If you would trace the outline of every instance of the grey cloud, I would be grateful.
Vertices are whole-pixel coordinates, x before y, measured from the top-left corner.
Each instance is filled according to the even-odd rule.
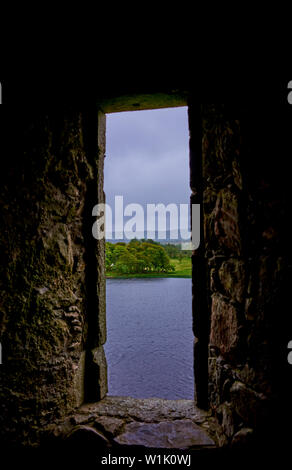
[[[108,203],[113,205],[114,195],[123,195],[125,204],[132,202],[143,204],[161,202],[165,204],[172,202],[177,203],[187,203],[189,199],[188,137],[187,107],[181,108],[170,108],[160,110],[107,114],[107,142],[105,166],[105,190]]]

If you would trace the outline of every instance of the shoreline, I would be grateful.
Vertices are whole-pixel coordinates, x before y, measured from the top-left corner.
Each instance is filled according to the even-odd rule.
[[[156,274],[130,274],[120,275],[122,274],[116,275],[106,275],[106,279],[117,279],[136,278],[192,278],[191,273],[190,275],[178,274],[174,274],[168,275],[170,274],[164,274],[158,273]]]

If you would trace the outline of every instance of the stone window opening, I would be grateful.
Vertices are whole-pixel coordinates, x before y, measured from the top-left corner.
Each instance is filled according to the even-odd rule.
[[[178,435],[187,434],[190,430],[190,445],[195,445],[202,439],[202,446],[213,446],[214,442],[198,427],[197,423],[207,422],[207,415],[205,410],[207,406],[207,393],[205,385],[207,374],[207,359],[205,345],[208,341],[199,341],[194,334],[194,346],[195,366],[194,371],[195,395],[193,400],[145,399],[126,397],[121,398],[108,395],[107,363],[104,351],[104,345],[106,341],[106,309],[105,286],[106,281],[105,270],[105,241],[96,241],[95,255],[99,266],[97,284],[99,294],[98,298],[97,311],[89,326],[90,329],[94,328],[96,337],[93,342],[94,346],[87,354],[85,373],[85,397],[81,409],[82,413],[95,412],[104,416],[113,416],[118,419],[127,420],[128,409],[136,410],[137,419],[152,422],[160,421],[170,426],[166,434],[171,431],[176,424],[177,419],[185,418],[185,428],[177,431]],[[187,98],[182,94],[171,93],[151,96],[124,97],[114,100],[106,100],[100,104],[100,110],[98,114],[98,135],[99,177],[98,202],[105,202],[103,179],[103,170],[105,151],[105,138],[106,114],[116,112],[144,109],[156,109],[181,106],[188,106]],[[194,171],[196,175],[196,183],[199,179],[200,163],[191,161],[195,149],[196,158],[200,161],[200,132],[195,136],[190,136],[190,203],[199,204],[201,195],[198,187],[194,189]],[[194,287],[194,278],[203,266],[196,262],[196,267],[193,273],[192,290],[196,289],[200,296],[204,295],[202,285]],[[192,262],[200,256],[200,251],[192,255]],[[137,426],[136,422],[130,422],[130,432]],[[188,110],[189,122],[193,117]],[[193,295],[193,309],[196,302]],[[177,447],[177,441],[172,447]],[[128,444],[134,445],[134,441]],[[201,361],[200,365],[195,363]]]
[[[88,109],[23,110],[16,120],[14,109],[3,108],[3,121],[8,131],[3,134],[10,150],[2,171],[1,200],[3,212],[2,244],[4,248],[1,279],[4,279],[4,301],[1,305],[1,335],[2,353],[1,376],[1,438],[4,445],[36,445],[50,427],[56,434],[62,423],[65,436],[70,425],[84,433],[102,428],[107,439],[121,439],[125,429],[141,436],[141,423],[152,423],[150,432],[172,427],[166,421],[184,421],[184,432],[193,423],[198,424],[199,411],[207,408],[218,425],[218,446],[258,444],[275,448],[275,442],[282,446],[283,433],[271,433],[270,429],[280,429],[289,404],[290,389],[286,378],[292,369],[287,359],[287,345],[290,341],[291,321],[286,308],[289,303],[289,239],[286,228],[289,203],[289,172],[283,172],[291,145],[290,109],[286,102],[275,105],[254,101],[202,105],[199,87],[194,84],[185,91],[166,89],[161,93],[150,88],[144,95],[134,87],[108,90],[99,88],[94,94],[94,103]],[[179,411],[170,401],[157,403],[107,396],[107,366],[103,347],[106,341],[105,272],[104,242],[92,238],[92,206],[103,201],[103,165],[105,149],[105,114],[112,112],[188,105],[190,141],[190,175],[191,203],[201,204],[201,229],[200,246],[192,255],[193,332],[196,339],[194,348],[195,400],[182,403]]]
[[[90,402],[99,400],[106,396],[108,391],[107,378],[107,365],[103,346],[106,342],[105,267],[105,244],[103,240],[95,241],[95,245],[91,242],[91,249],[95,251],[96,262],[98,266],[98,276],[95,280],[99,294],[95,302],[96,311],[89,322],[89,337],[93,346],[87,354],[85,373],[85,391],[84,402]],[[203,234],[201,234],[201,243],[199,248],[192,256],[193,271],[192,279],[192,298],[194,345],[195,404],[203,409],[208,409],[208,393],[207,388],[208,366],[208,325],[201,321],[196,323],[196,315],[202,319],[203,311],[206,307],[204,276],[200,274],[205,270],[203,255]],[[99,180],[97,195],[99,202],[105,202],[103,174],[104,170],[104,159],[106,147],[105,135],[106,131],[106,114],[125,111],[166,108],[181,106],[188,106],[188,98],[182,93],[173,92],[168,94],[125,96],[113,99],[106,99],[100,103],[98,115],[98,182]],[[201,160],[200,121],[199,108],[192,106],[191,111],[188,107],[189,123],[189,157],[190,179],[190,203],[200,204],[201,200]],[[192,135],[191,128],[198,125],[198,131],[197,135]],[[91,288],[95,290],[96,286],[92,284]]]
[[[118,242],[130,242],[129,237],[151,239],[161,243],[177,243],[189,235],[190,196],[189,181],[189,136],[187,106],[106,114],[106,150],[104,188],[107,207],[106,228],[106,239],[114,245]],[[109,394],[141,398],[154,397],[173,399],[194,399],[193,344],[191,305],[191,279],[183,279],[168,277],[158,266],[154,270],[160,272],[148,277],[138,269],[136,279],[116,281],[116,272],[110,269],[107,284],[107,340],[105,346],[108,368]],[[113,230],[118,220],[123,220],[124,231],[130,230],[129,220],[136,221],[131,234]],[[157,213],[154,228],[151,211],[158,203],[160,208],[160,221]],[[191,251],[189,247],[187,262],[191,269]],[[140,254],[133,248],[132,257]],[[171,264],[175,264],[176,260],[169,259]],[[161,236],[165,229],[165,241]],[[129,265],[128,277],[132,276]],[[151,236],[149,230],[155,230]],[[125,345],[122,338],[125,333]],[[121,295],[121,302],[116,298]],[[175,258],[180,259],[179,252]]]

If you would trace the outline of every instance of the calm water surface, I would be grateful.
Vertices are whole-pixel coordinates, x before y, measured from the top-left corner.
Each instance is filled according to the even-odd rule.
[[[169,278],[137,278],[135,279],[107,279],[107,341],[105,348],[108,365],[109,395],[125,395],[137,398],[158,397],[170,399],[176,399],[183,398],[192,399],[194,395],[193,360],[193,340],[191,312],[191,279]]]

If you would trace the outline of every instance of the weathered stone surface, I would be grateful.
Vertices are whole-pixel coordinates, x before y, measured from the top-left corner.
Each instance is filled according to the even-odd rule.
[[[222,429],[225,435],[229,438],[233,436],[234,432],[234,418],[232,406],[228,403],[224,402],[217,411],[217,413],[220,413],[221,417],[221,421]]]
[[[32,110],[13,116],[13,134],[9,141],[9,154],[1,160],[0,183],[1,221],[1,248],[0,279],[3,296],[1,300],[0,326],[3,361],[0,370],[1,405],[0,422],[1,442],[36,444],[39,430],[72,412],[83,399],[83,380],[104,396],[106,388],[104,378],[96,380],[96,371],[105,369],[102,353],[97,352],[93,369],[93,382],[84,373],[84,354],[99,348],[106,340],[105,308],[104,243],[93,240],[91,234],[93,204],[104,201],[103,184],[103,156],[105,145],[105,116],[96,109],[89,112],[64,111],[40,113]],[[199,300],[204,299],[204,308],[194,307],[194,331],[198,331],[201,344],[207,345],[211,315],[211,338],[214,342],[210,359],[210,402],[215,414],[222,403],[227,405],[222,414],[222,422],[226,435],[217,434],[221,446],[232,436],[232,421],[229,412],[234,409],[234,443],[251,435],[251,430],[266,423],[272,408],[265,396],[271,397],[285,409],[285,396],[291,397],[291,389],[286,379],[286,355],[281,355],[291,327],[287,307],[290,301],[289,236],[287,230],[290,184],[288,180],[290,173],[283,170],[287,153],[283,146],[286,122],[281,119],[283,108],[276,113],[246,105],[245,109],[236,105],[199,105],[192,103],[192,92],[189,96],[192,201],[201,203],[204,231],[196,274],[199,279]],[[175,404],[119,399],[93,406],[92,412],[78,410],[63,426],[67,433],[75,423],[93,425],[100,417],[132,421],[141,419],[149,425],[179,419],[205,424],[206,417],[186,403]],[[239,329],[245,340],[240,364],[236,353]],[[108,427],[108,432],[121,432],[113,421]],[[207,363],[207,354],[202,347],[202,364]],[[211,265],[211,260],[224,256],[222,260]],[[211,292],[217,292],[212,301]],[[13,146],[16,141],[22,148]],[[246,300],[243,285],[247,288]],[[219,357],[224,356],[224,364]]]
[[[240,134],[239,121],[234,119],[229,119],[222,116],[218,119],[217,110],[211,110],[212,105],[203,105],[203,113],[205,114],[208,108],[207,114],[203,118],[203,133],[202,140],[203,162],[203,177],[208,181],[210,186],[222,186],[222,184],[233,183],[240,186],[240,172],[238,159],[238,155],[240,147]]]
[[[232,447],[246,447],[253,444],[254,431],[250,428],[243,428],[237,432],[234,436],[231,443]]]
[[[1,441],[17,439],[20,444],[22,431],[24,441],[36,440],[34,432],[60,416],[64,416],[82,403],[85,377],[84,362],[88,331],[88,311],[93,311],[96,317],[99,292],[95,282],[92,298],[88,298],[88,265],[85,258],[92,255],[87,253],[92,221],[91,214],[92,206],[99,202],[96,191],[90,193],[89,188],[98,186],[97,166],[102,169],[103,153],[97,153],[97,119],[94,120],[92,128],[88,130],[87,112],[67,111],[43,113],[36,111],[22,115],[18,142],[22,145],[11,151],[11,157],[4,171],[0,170],[6,182],[0,185],[0,201],[5,201],[3,211],[1,206],[1,289],[3,296],[0,315],[3,320],[1,343],[5,345],[5,360],[7,367],[2,364],[0,387],[2,421],[0,427]],[[92,309],[89,305],[93,298],[95,303]]]
[[[237,309],[231,304],[226,302],[220,295],[214,294],[212,297],[212,309],[211,324],[210,345],[218,348],[223,356],[232,353],[238,345],[239,338],[238,333]]]
[[[75,370],[74,377],[75,400],[77,406],[81,406],[83,404],[84,400],[84,395],[85,389],[84,391],[85,377],[85,365],[86,353],[87,352],[83,351],[80,356],[79,363],[76,365],[74,365]]]
[[[92,347],[99,346],[105,344],[107,335],[106,324],[106,288],[105,265],[105,239],[94,240],[95,248],[92,269],[96,269],[97,273],[95,290],[98,292],[96,310],[96,314],[93,312],[93,320],[91,323]],[[97,192],[96,196],[96,202],[101,203],[105,203],[104,182],[104,165],[106,130],[106,115],[100,111],[98,113],[98,125],[97,146],[98,158],[95,157],[97,166],[96,171],[96,178],[98,183],[96,188]],[[94,272],[90,273],[94,280],[95,279]]]
[[[207,186],[204,190],[203,194],[204,210],[207,214],[211,213],[213,210],[215,206],[217,198],[218,192],[216,189],[211,186]]]
[[[262,364],[263,359],[259,358],[260,359],[254,360],[252,365],[247,363],[239,370],[237,372],[237,377],[239,381],[250,387],[260,393],[264,393],[267,397],[272,393],[271,388],[271,377],[269,371],[265,370]]]
[[[230,393],[232,404],[236,412],[242,419],[245,424],[252,427],[263,426],[267,420],[268,416],[269,402],[265,396],[261,393],[258,393],[244,385],[242,382],[236,381],[231,388]]]
[[[228,189],[224,189],[219,192],[216,203],[214,215],[215,219],[214,226],[214,231],[220,245],[226,248],[239,256],[241,252],[241,239],[239,225],[238,203],[236,195]]]
[[[117,418],[110,416],[98,416],[95,421],[95,426],[102,429],[103,431],[112,436],[114,436],[118,434],[121,430],[124,424],[125,424],[125,420]]]
[[[214,416],[208,419],[208,432],[212,438],[216,443],[217,447],[224,447],[228,445],[228,439],[226,435],[224,433],[221,425],[217,417],[215,418]]]
[[[90,426],[81,425],[76,427],[66,436],[66,440],[70,441],[70,443],[73,443],[78,446],[78,445],[82,446],[82,451],[84,446],[90,446],[94,444],[97,450],[98,449],[109,446],[109,442],[103,434]]]
[[[218,356],[210,351],[211,357],[209,357],[209,398],[210,406],[215,409],[225,402],[230,402],[230,389],[232,385],[236,379],[235,372],[231,365],[221,356]]]
[[[115,442],[121,445],[138,446],[158,448],[187,449],[197,447],[214,446],[215,444],[205,431],[190,420],[184,420],[164,421],[160,423],[131,423],[126,425],[122,434],[115,438]]]
[[[223,287],[225,291],[231,298],[239,303],[243,302],[245,289],[245,275],[244,262],[240,260],[234,258],[230,258],[229,260],[223,262],[218,272],[220,282]]]
[[[206,411],[197,408],[192,400],[166,400],[158,398],[137,399],[129,397],[116,397],[108,396],[99,402],[92,404],[87,404],[80,407],[79,413],[89,414],[94,414],[102,416],[114,416],[122,419],[126,417],[136,420],[147,422],[158,422],[163,420],[188,418],[199,424],[207,420],[208,414]]]
[[[216,432],[208,424],[212,421],[210,414],[195,407],[192,400],[139,399],[128,397],[107,397],[99,402],[90,404],[82,405],[77,412],[64,420],[60,420],[55,426],[50,425],[43,433],[62,441],[78,429],[86,430],[94,428],[108,439],[110,445],[132,445],[154,446],[178,448],[202,446],[214,446],[213,438]]]
[[[92,362],[90,384],[96,389],[90,391],[90,396],[94,397],[97,399],[101,399],[105,397],[107,393],[108,389],[107,374],[107,363],[105,355],[103,346],[100,346],[91,351]]]

